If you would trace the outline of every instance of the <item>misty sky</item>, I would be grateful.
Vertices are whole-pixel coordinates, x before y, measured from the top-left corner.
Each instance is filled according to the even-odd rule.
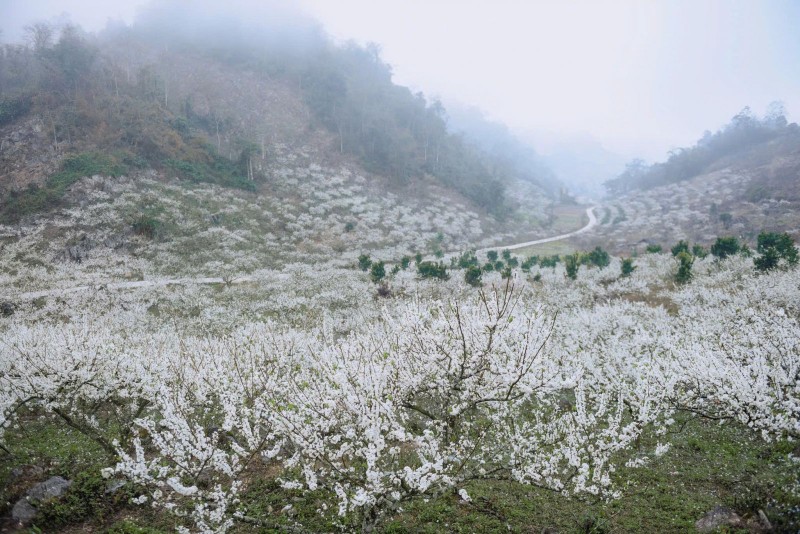
[[[760,116],[772,100],[784,100],[792,121],[800,116],[800,2],[789,0],[550,1],[500,0],[300,0],[292,5],[301,5],[336,38],[380,43],[386,60],[394,66],[395,81],[449,101],[478,105],[491,117],[537,139],[540,151],[554,140],[584,133],[598,139],[607,147],[628,157],[641,156],[651,160],[662,159],[668,149],[692,144],[707,129],[717,129],[747,104]],[[0,22],[5,40],[16,38],[18,29],[35,18],[51,18],[66,11],[87,29],[100,29],[109,17],[132,21],[138,2],[27,0],[0,0]],[[243,5],[241,1],[222,4]]]

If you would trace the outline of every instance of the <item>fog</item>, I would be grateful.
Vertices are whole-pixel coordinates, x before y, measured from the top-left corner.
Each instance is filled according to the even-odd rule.
[[[224,2],[224,10],[247,21],[269,20],[278,27],[304,19],[299,10],[318,20],[327,32],[338,39],[380,43],[385,61],[393,65],[395,81],[431,95],[481,108],[489,118],[506,123],[512,130],[535,143],[540,152],[557,151],[577,139],[581,145],[588,139],[625,158],[662,159],[671,148],[690,145],[707,130],[716,130],[746,105],[760,114],[772,100],[783,100],[792,120],[800,111],[800,39],[794,25],[800,18],[800,3],[784,0],[752,2],[736,0],[637,2],[549,2],[442,0],[427,3],[420,0],[302,0],[298,3]],[[20,40],[22,26],[37,20],[71,19],[89,30],[101,30],[109,20],[133,21],[142,2],[3,0],[0,11],[4,41]],[[201,10],[199,3],[186,3],[186,9]]]

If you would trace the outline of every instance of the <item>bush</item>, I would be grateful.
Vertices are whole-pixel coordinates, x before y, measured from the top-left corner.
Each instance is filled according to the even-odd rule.
[[[490,272],[494,271],[494,264],[491,262],[486,262],[482,268],[484,272]]]
[[[661,253],[662,249],[661,245],[653,244],[648,244],[646,248],[646,252],[649,253]]]
[[[671,251],[673,256],[676,257],[682,252],[689,253],[689,246],[688,241],[680,240],[676,245],[672,247]]]
[[[482,270],[478,267],[474,265],[469,265],[466,269],[464,273],[464,278],[466,283],[474,287],[480,287],[482,284]]]
[[[385,265],[383,261],[380,261],[371,263],[370,272],[370,278],[373,283],[378,283],[384,278],[386,274],[385,269]]]
[[[521,267],[521,269],[525,272],[529,272],[532,267],[538,263],[538,257],[536,256],[530,256],[522,262]]]
[[[757,270],[762,271],[772,270],[778,266],[780,259],[784,259],[789,265],[796,265],[798,262],[798,250],[788,233],[779,234],[770,232],[761,232],[758,237],[757,247],[760,257],[754,259],[754,264]]]
[[[708,251],[705,250],[703,246],[699,244],[695,244],[692,248],[692,254],[697,257],[703,259],[701,258],[705,258],[708,254]]]
[[[359,269],[365,272],[369,270],[372,264],[370,257],[366,254],[361,254],[358,259],[358,263]]]
[[[403,256],[400,261],[400,267],[404,270],[408,268],[410,264],[411,258],[408,256]]]
[[[498,259],[498,255],[497,251],[492,250],[488,250],[486,254],[487,260],[493,263],[495,263]]]
[[[688,283],[693,278],[692,267],[694,259],[692,255],[684,251],[678,254],[677,257],[679,264],[678,270],[675,276],[675,281],[680,284]]]
[[[564,260],[566,271],[566,276],[573,280],[577,279],[578,270],[580,265],[580,255],[577,251],[575,253],[565,256]]]
[[[735,255],[740,249],[740,245],[738,239],[735,237],[719,237],[711,247],[711,254],[720,259],[723,259],[729,256]]]
[[[633,258],[623,258],[621,265],[621,277],[627,277],[637,268],[633,264]]]
[[[449,275],[447,273],[447,268],[443,262],[437,262],[425,261],[417,265],[418,274],[423,278],[433,278],[443,280],[449,279]]]
[[[152,216],[142,214],[131,225],[134,233],[146,237],[151,240],[161,236],[162,234],[163,225],[159,220]]]
[[[478,260],[476,256],[474,251],[466,251],[459,257],[456,264],[459,268],[466,269],[472,266],[478,267]]]
[[[586,256],[586,260],[591,264],[596,266],[602,269],[610,264],[610,257],[608,253],[602,247],[598,246]]]
[[[557,255],[553,255],[553,256],[541,258],[539,264],[542,268],[547,267],[555,268],[557,263],[560,261],[560,257]]]

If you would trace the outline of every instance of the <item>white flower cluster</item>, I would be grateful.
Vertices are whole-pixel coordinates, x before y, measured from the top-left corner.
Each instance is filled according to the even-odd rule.
[[[392,280],[399,298],[378,302],[369,297],[366,275],[349,270],[293,265],[282,271],[259,271],[248,285],[219,292],[194,286],[171,289],[144,287],[113,295],[107,290],[48,301],[42,310],[24,308],[0,326],[0,430],[17,423],[19,414],[50,413],[96,440],[115,460],[102,475],[126,477],[144,488],[136,501],[172,510],[197,532],[223,532],[242,514],[238,495],[256,473],[273,472],[287,489],[323,491],[336,502],[333,513],[358,516],[369,527],[410,498],[458,490],[464,502],[469,500],[463,484],[476,479],[505,478],[569,493],[619,496],[614,464],[644,431],[663,436],[678,410],[745,424],[769,438],[800,438],[800,269],[757,275],[746,260],[698,261],[693,283],[675,290],[668,284],[674,264],[667,256],[642,257],[631,277],[617,280],[618,260],[605,270],[581,268],[577,282],[566,279],[561,266],[534,270],[542,279],[502,281],[496,272],[484,278],[494,288],[479,292],[455,276],[445,282],[420,281],[403,271]],[[639,451],[627,465],[644,465],[669,452],[669,443],[659,443],[653,451]],[[155,312],[174,311],[174,321],[166,321]],[[264,321],[287,310],[285,322]],[[185,316],[181,309],[203,309]]]

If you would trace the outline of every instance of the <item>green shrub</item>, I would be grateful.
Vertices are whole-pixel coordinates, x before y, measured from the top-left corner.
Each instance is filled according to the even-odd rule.
[[[699,244],[695,244],[692,248],[692,254],[697,257],[703,259],[701,258],[705,258],[708,254],[708,251],[705,250],[703,246]]]
[[[784,259],[788,265],[796,265],[799,259],[798,250],[790,236],[786,233],[781,234],[769,232],[761,232],[758,237],[757,247],[760,257],[754,259],[754,264],[757,270],[762,271],[772,270],[778,266],[780,259]]]
[[[542,268],[547,267],[555,268],[557,264],[561,261],[560,257],[558,255],[554,255],[549,257],[544,257],[540,259],[539,264]]]
[[[458,258],[456,263],[459,268],[466,269],[471,266],[478,267],[478,260],[476,256],[474,251],[466,251]]]
[[[407,269],[409,267],[411,259],[409,256],[403,256],[400,261],[400,265],[403,270]]]
[[[486,254],[488,261],[495,263],[498,259],[498,255],[497,251],[493,250],[489,250]]]
[[[604,268],[610,264],[610,257],[607,251],[598,246],[585,257],[588,262],[589,263],[596,266],[600,268]]]
[[[646,248],[646,252],[649,253],[661,253],[662,249],[661,245],[653,244],[648,244]]]
[[[447,280],[449,277],[446,266],[443,262],[437,262],[426,261],[419,263],[417,267],[418,273],[422,278],[433,278],[443,280]]]
[[[723,259],[729,256],[735,255],[740,249],[740,245],[738,239],[735,237],[719,237],[711,247],[711,254],[720,259]]]
[[[621,264],[621,277],[628,277],[637,268],[633,264],[633,258],[623,258]]]
[[[385,265],[383,261],[372,262],[370,269],[370,278],[373,283],[378,283],[384,278],[386,274],[385,269]]]
[[[486,262],[482,268],[484,272],[490,272],[494,271],[494,264],[491,262]]]
[[[152,216],[141,214],[131,225],[135,234],[140,235],[152,240],[161,237],[163,225],[159,220]]]
[[[693,278],[692,268],[694,257],[687,252],[683,251],[678,254],[677,257],[679,264],[678,270],[675,276],[675,281],[680,284],[688,283]]]
[[[580,265],[580,253],[576,252],[575,253],[564,256],[564,262],[566,270],[566,276],[573,280],[577,279],[578,270]]]
[[[538,256],[531,256],[522,261],[521,268],[524,272],[529,272],[532,267],[538,263]]]
[[[358,258],[358,263],[359,269],[365,272],[369,270],[372,264],[370,257],[366,254],[361,254]]]
[[[251,191],[256,191],[255,183],[240,173],[236,164],[221,156],[214,155],[212,165],[202,162],[173,159],[164,160],[165,165],[177,172],[180,176],[193,182],[213,183],[224,187],[235,188]]]
[[[464,278],[466,283],[474,287],[480,287],[482,284],[482,272],[480,268],[475,265],[469,265],[466,269],[464,273]]]
[[[686,252],[689,253],[689,243],[681,239],[676,245],[672,247],[671,251],[673,256],[676,257],[682,252]]]

